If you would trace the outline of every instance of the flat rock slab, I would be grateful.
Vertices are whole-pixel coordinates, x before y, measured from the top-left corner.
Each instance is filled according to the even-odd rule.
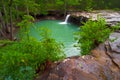
[[[99,15],[104,18],[105,18],[106,21],[108,25],[113,26],[117,24],[119,21],[120,23],[120,12],[119,11],[105,10],[97,10],[99,11],[85,12],[71,12],[71,14],[79,17],[79,16],[83,16],[89,18],[91,18],[93,20],[97,20],[97,16]]]
[[[120,53],[120,33],[112,33],[109,38],[110,39],[109,42],[111,48],[113,52],[115,52]]]

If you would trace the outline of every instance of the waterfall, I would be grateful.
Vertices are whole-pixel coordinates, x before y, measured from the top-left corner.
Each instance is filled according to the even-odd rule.
[[[64,22],[58,23],[61,24],[67,24],[68,20],[70,16],[70,15],[69,13],[66,17]]]
[[[70,16],[70,15],[69,13],[66,17],[64,22],[67,23],[68,20]]]

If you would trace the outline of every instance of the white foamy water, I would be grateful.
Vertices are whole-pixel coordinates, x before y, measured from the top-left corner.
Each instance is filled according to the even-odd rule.
[[[67,24],[68,22],[68,20],[70,16],[70,15],[69,13],[66,17],[64,22],[60,22],[59,24]]]

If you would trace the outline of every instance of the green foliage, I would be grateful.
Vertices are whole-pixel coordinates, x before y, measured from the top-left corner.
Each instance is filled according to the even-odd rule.
[[[9,79],[12,80],[33,80],[33,79],[35,75],[35,71],[41,66],[43,66],[41,65],[47,62],[45,61],[49,61],[53,62],[57,60],[63,59],[66,56],[63,53],[62,49],[62,45],[58,43],[53,39],[49,38],[41,40],[43,41],[38,41],[32,38],[30,38],[29,41],[23,40],[19,42],[11,42],[7,41],[6,44],[6,46],[4,46],[1,48],[0,49],[0,80],[2,79],[9,80]]]
[[[19,37],[21,38],[25,37],[26,39],[26,36],[29,41],[29,31],[30,33],[29,29],[31,25],[32,27],[34,19],[32,16],[28,15],[24,15],[23,18],[23,19],[19,24],[18,22],[18,26],[20,26],[20,33]],[[24,35],[24,36],[23,37],[23,35]]]
[[[36,71],[39,67],[42,73],[42,69],[44,69],[46,65],[47,61],[52,62],[65,58],[65,55],[63,51],[63,45],[59,43],[56,42],[55,39],[52,39],[49,34],[48,30],[44,29],[41,30],[44,31],[40,34],[42,38],[41,39],[40,41],[37,40],[29,36],[29,27],[30,27],[32,23],[31,20],[35,20],[30,16],[27,16],[27,15],[23,17],[23,21],[20,21],[22,22],[18,24],[20,27],[21,32],[19,33],[23,34],[20,36],[26,36],[26,34],[28,38],[26,38],[20,37],[22,38],[19,42],[15,41],[0,41],[0,44],[3,44],[1,48],[0,46],[0,80],[33,80],[35,76]]]
[[[106,23],[104,19],[102,18],[98,18],[98,21],[95,22],[95,21],[90,20],[83,25],[85,26],[81,26],[80,30],[77,34],[77,36],[78,34],[77,39],[79,41],[78,45],[79,43],[81,50],[81,54],[84,55],[89,54],[90,50],[96,47],[98,44],[103,42],[108,38],[111,31],[110,29],[106,27]]]
[[[91,11],[93,7],[93,2],[95,1],[91,0],[80,0],[80,9],[88,11]]]
[[[12,44],[14,45],[10,45],[5,47],[1,49],[0,50],[1,51],[0,54],[1,55],[0,64],[1,68],[0,66],[0,80],[29,80],[33,79],[33,74],[34,76],[35,71],[33,67],[28,65],[29,64],[25,61],[29,59],[28,57],[32,57],[28,54],[24,54],[20,52],[19,52],[15,49],[16,45],[17,44]]]
[[[13,80],[23,80],[27,79],[25,80],[30,80],[30,77],[33,77],[31,76],[35,73],[32,66],[31,67],[27,61],[32,57],[30,54],[28,54],[22,53],[22,49],[21,52],[17,49],[19,49],[18,46],[19,48],[19,43],[14,43],[10,45],[8,45],[6,46],[1,49],[0,50],[1,51],[0,54],[2,55],[0,60],[1,62],[0,67],[1,65],[0,75],[1,75],[0,77],[3,79],[10,80],[8,79]],[[27,76],[28,74],[29,76]],[[29,69],[26,69],[27,68]]]
[[[113,31],[120,30],[120,23],[119,23],[114,26],[112,26],[112,29]]]
[[[38,32],[42,39],[49,39],[51,35],[51,31],[49,29],[45,28],[40,28],[39,27]]]
[[[40,32],[39,34],[40,34],[41,37],[41,42],[44,43],[43,45],[44,45],[45,51],[48,51],[46,53],[47,55],[48,62],[50,60],[50,61],[55,61],[61,59],[63,57],[64,58],[65,57],[65,54],[63,54],[64,52],[62,50],[64,47],[62,43],[58,43],[55,41],[56,40],[49,37],[52,35],[50,34],[50,30],[46,28],[41,28],[39,29],[40,31],[39,31]],[[63,56],[61,57],[61,56]],[[56,43],[57,43],[57,44]],[[49,53],[49,54],[48,54]],[[55,56],[56,55],[56,56]]]

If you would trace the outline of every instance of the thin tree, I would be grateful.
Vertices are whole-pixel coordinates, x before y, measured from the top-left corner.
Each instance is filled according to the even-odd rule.
[[[5,4],[8,4],[3,1],[5,0],[2,0],[2,5],[4,16],[5,28],[5,32],[8,33],[9,33],[8,26],[8,14],[6,8],[7,5]]]
[[[10,20],[10,40],[13,40],[13,28],[12,15],[12,6],[13,0],[10,0],[9,6],[9,10]]]

